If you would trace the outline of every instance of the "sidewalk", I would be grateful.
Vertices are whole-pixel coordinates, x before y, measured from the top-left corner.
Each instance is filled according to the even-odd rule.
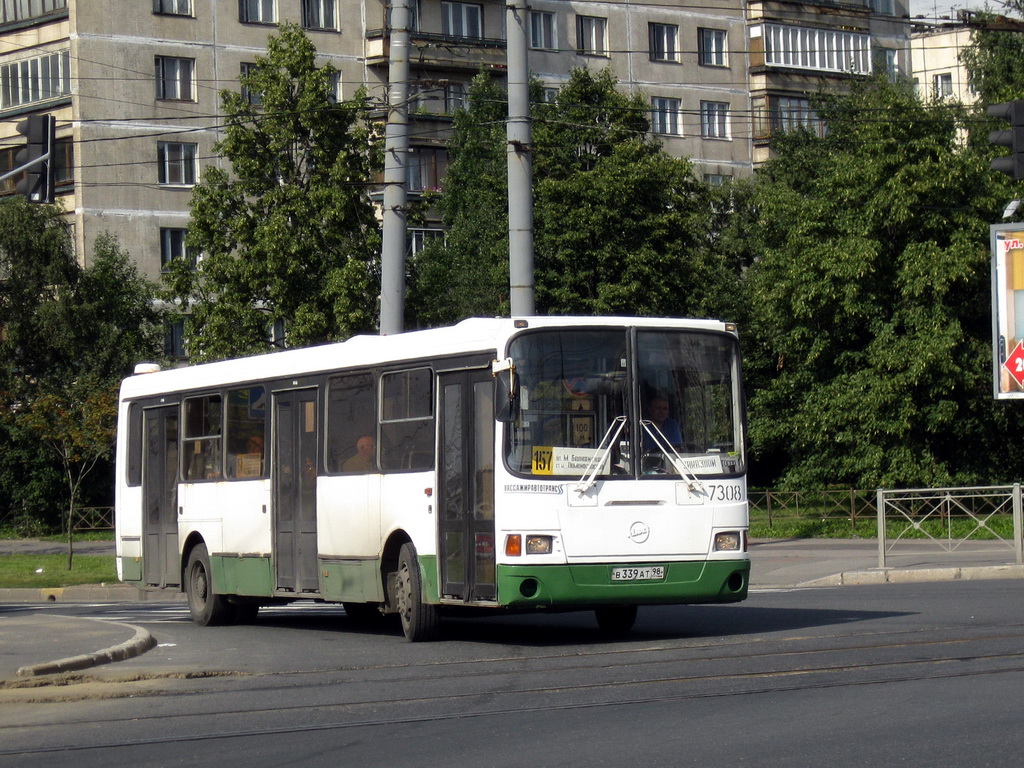
[[[842,586],[847,585],[970,579],[1024,578],[1024,565],[1017,565],[1014,551],[1004,543],[996,541],[970,541],[951,553],[930,542],[900,542],[887,556],[887,569],[878,569],[878,541],[867,539],[752,540],[751,590]],[[157,641],[144,629],[132,625],[56,615],[38,609],[41,602],[139,602],[149,599],[182,601],[184,596],[175,592],[142,592],[126,584],[108,585],[87,585],[51,590],[0,590],[0,689],[4,680],[78,670],[137,656],[155,645]],[[19,551],[34,551],[32,542],[18,542]],[[107,546],[107,553],[113,553],[113,542],[91,542]],[[11,542],[0,542],[0,555],[7,551]],[[42,541],[40,549],[54,545]]]

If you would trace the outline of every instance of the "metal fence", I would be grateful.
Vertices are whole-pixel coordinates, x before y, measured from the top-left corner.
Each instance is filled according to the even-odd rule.
[[[945,552],[962,551],[968,541],[981,537],[995,541],[1013,551],[1018,564],[1024,563],[1024,548],[1022,544],[1022,504],[1020,483],[1009,486],[890,490],[879,489],[876,493],[879,568],[885,568],[887,557],[899,543],[911,540],[926,541]],[[1007,518],[1012,521],[1012,528],[1006,525]]]
[[[876,492],[852,489],[824,489],[823,490],[795,491],[751,490],[748,494],[751,518],[764,520],[770,529],[777,522],[796,520],[840,518],[849,521],[854,532],[859,525],[872,525],[877,515],[876,502]]]
[[[101,530],[114,530],[114,507],[83,507],[75,510],[72,525],[73,530],[78,531]]]

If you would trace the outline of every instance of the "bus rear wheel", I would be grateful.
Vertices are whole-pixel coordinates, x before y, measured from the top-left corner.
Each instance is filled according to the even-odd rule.
[[[204,544],[199,544],[191,551],[185,573],[185,585],[189,610],[193,621],[201,626],[216,626],[230,623],[234,614],[233,607],[225,597],[214,592],[208,551]]]
[[[637,614],[637,605],[615,605],[595,608],[595,617],[600,630],[608,634],[619,635],[627,634],[632,628],[635,622]]]
[[[409,642],[417,642],[433,640],[438,635],[439,621],[437,606],[423,603],[422,582],[415,548],[412,543],[406,543],[400,549],[395,593],[398,612],[401,622],[404,635]]]

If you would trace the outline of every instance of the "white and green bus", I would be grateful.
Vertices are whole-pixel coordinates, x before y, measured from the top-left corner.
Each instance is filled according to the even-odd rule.
[[[396,612],[409,641],[432,639],[447,612],[593,610],[601,629],[628,631],[640,605],[737,602],[747,597],[749,569],[744,412],[736,327],[717,321],[637,318],[532,317],[467,320],[452,327],[385,336],[358,336],[345,342],[162,371],[144,365],[121,386],[117,448],[116,547],[119,578],[142,588],[185,591],[192,618],[202,626],[253,620],[260,607],[298,600],[337,602],[355,619]]]

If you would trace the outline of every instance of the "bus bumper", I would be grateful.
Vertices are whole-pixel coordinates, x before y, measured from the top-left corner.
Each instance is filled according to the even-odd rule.
[[[510,608],[591,606],[615,604],[653,605],[664,604],[731,603],[746,599],[749,583],[750,560],[743,559],[694,562],[652,563],[665,566],[665,576],[662,580],[634,581],[612,581],[612,564],[588,565],[549,565],[541,566],[497,565],[499,603]]]

